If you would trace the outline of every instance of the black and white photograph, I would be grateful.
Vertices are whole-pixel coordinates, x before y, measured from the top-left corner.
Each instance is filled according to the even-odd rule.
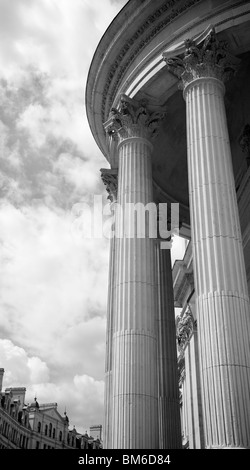
[[[0,442],[1,458],[17,463],[34,456],[42,462],[56,462],[58,453],[29,453],[29,450],[65,450],[77,452],[59,453],[60,462],[70,465],[172,465],[199,457],[215,464],[219,450],[250,449],[250,37],[250,0],[0,0]],[[186,453],[181,450],[211,450],[217,453]],[[225,453],[226,462],[230,462],[231,454]]]

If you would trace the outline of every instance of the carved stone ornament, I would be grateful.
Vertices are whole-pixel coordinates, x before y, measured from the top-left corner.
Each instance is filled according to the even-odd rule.
[[[194,329],[195,322],[190,308],[189,306],[188,308],[184,314],[185,315],[179,316],[176,319],[176,328],[177,340],[179,352],[182,352],[185,348],[189,341],[193,333]]]
[[[178,362],[177,366],[178,374],[178,378],[179,388],[181,388],[186,376],[185,369],[185,360],[184,355],[182,350],[178,357]]]
[[[209,77],[218,79],[223,82],[226,82],[236,71],[240,61],[229,53],[227,43],[223,41],[219,41],[215,32],[214,28],[213,28],[201,44],[196,44],[195,39],[188,39],[184,42],[185,50],[183,55],[170,58],[162,56],[166,62],[169,71],[180,79],[181,79],[180,88],[183,89],[194,80],[200,78],[207,78]]]
[[[105,130],[109,136],[116,138],[117,135],[120,142],[127,138],[136,137],[141,137],[149,140],[153,138],[157,135],[160,120],[165,116],[165,113],[159,112],[150,113],[148,110],[144,101],[138,102],[129,98],[125,95],[121,95],[121,96],[118,108],[112,108],[109,119],[104,125]]]
[[[250,125],[248,124],[246,124],[241,135],[239,139],[239,144],[241,148],[242,152],[244,152],[249,158],[250,156]]]
[[[117,198],[118,182],[118,173],[117,169],[101,169],[101,178],[105,186],[108,193],[108,199],[112,202],[110,203],[116,202]]]
[[[123,78],[130,65],[147,45],[161,32],[170,24],[190,8],[200,2],[200,0],[190,0],[180,4],[179,0],[165,0],[163,4],[153,12],[150,12],[149,16],[139,25],[137,30],[126,40],[128,41],[122,43],[122,48],[117,50],[117,55],[110,66],[103,92],[102,105],[102,118],[104,122],[105,117],[106,101],[108,101],[108,106],[111,107],[115,96],[121,84]],[[181,35],[181,31],[176,37],[178,39]]]

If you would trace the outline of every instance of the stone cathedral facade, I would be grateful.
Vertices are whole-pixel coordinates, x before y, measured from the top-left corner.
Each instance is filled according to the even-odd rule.
[[[111,238],[106,351],[104,447],[113,449],[250,448],[250,311],[249,307],[250,271],[250,1],[230,0],[130,0],[113,21],[100,41],[91,64],[86,91],[86,108],[91,131],[110,167],[100,170],[115,218],[115,236]],[[189,240],[183,260],[177,261],[171,269],[170,249],[162,249],[163,235],[150,236],[147,217],[145,236],[116,236],[124,231],[124,212],[116,208],[125,208],[128,203],[142,206],[179,203],[179,234]],[[131,211],[126,218],[125,227],[134,227],[137,214]],[[174,306],[182,309],[176,320]]]

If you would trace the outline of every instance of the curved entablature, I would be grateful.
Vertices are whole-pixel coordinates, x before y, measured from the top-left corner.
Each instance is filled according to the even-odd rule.
[[[130,0],[113,21],[99,43],[90,68],[86,91],[86,106],[89,123],[96,142],[112,167],[117,166],[116,146],[106,134],[103,125],[108,120],[111,109],[117,107],[121,94],[140,101],[145,100],[151,112],[166,112],[161,132],[153,154],[153,178],[158,188],[169,195],[175,201],[179,201],[186,215],[184,219],[188,223],[187,209],[189,205],[186,159],[186,137],[185,104],[181,93],[178,89],[178,79],[168,71],[163,55],[175,53],[186,39],[195,38],[197,42],[202,41],[213,25],[220,40],[226,40],[234,56],[242,56],[246,59],[238,76],[242,82],[239,86],[247,90],[245,75],[249,72],[250,62],[250,38],[248,33],[250,21],[250,2],[243,1],[171,0],[173,1]],[[243,158],[241,150],[237,146],[238,135],[250,119],[247,115],[242,117],[241,129],[237,127],[233,121],[235,114],[232,103],[237,107],[237,99],[234,95],[235,81],[232,86],[228,85],[229,94],[228,109],[229,130],[231,134],[231,145],[236,148],[233,153],[235,176],[237,176]]]

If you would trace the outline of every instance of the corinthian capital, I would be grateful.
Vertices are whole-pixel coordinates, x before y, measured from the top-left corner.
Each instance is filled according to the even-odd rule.
[[[118,173],[117,169],[101,169],[101,177],[104,184],[108,193],[108,199],[112,202],[110,203],[116,202],[117,198],[118,182]]]
[[[184,315],[182,316],[178,316],[176,319],[176,330],[177,336],[178,348],[180,352],[184,350],[190,339],[193,333],[195,321],[194,320],[190,307],[188,307],[188,308]]]
[[[229,53],[227,43],[223,41],[219,41],[213,27],[205,38],[202,43],[198,44],[196,40],[192,39],[187,39],[184,43],[184,53],[178,56],[173,57],[169,57],[169,54],[163,54],[163,57],[166,62],[169,71],[181,80],[180,88],[184,88],[195,79],[200,78],[216,78],[225,83],[235,72],[240,61]]]
[[[120,142],[131,137],[140,137],[150,139],[157,135],[160,120],[165,116],[165,113],[156,112],[150,113],[147,108],[145,102],[138,102],[129,98],[125,95],[121,95],[119,104],[117,108],[112,108],[109,119],[104,125],[104,127],[108,135],[119,139]]]

